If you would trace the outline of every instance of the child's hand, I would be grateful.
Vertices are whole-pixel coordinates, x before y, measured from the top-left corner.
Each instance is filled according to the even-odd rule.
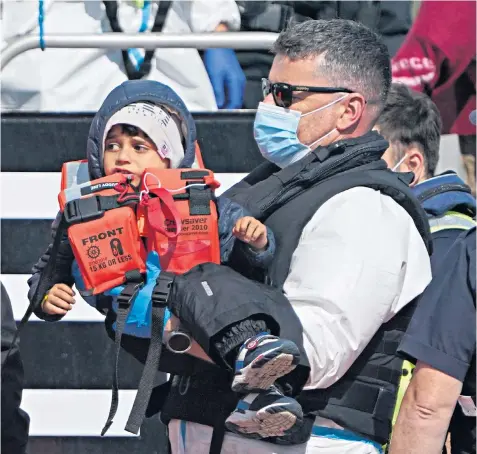
[[[76,303],[74,297],[75,293],[70,287],[65,284],[55,284],[50,290],[46,298],[42,304],[42,311],[50,315],[65,315],[68,311],[72,309],[72,305]]]
[[[246,216],[238,220],[232,231],[233,235],[243,242],[247,243],[254,248],[260,250],[265,249],[268,243],[267,232],[266,226],[256,219],[252,217]]]

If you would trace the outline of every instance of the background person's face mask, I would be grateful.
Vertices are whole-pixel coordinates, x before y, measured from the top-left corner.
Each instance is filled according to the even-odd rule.
[[[337,129],[335,128],[309,145],[305,145],[300,142],[297,136],[297,132],[300,118],[317,112],[325,109],[335,104],[348,96],[347,94],[319,108],[307,113],[302,114],[298,111],[287,109],[274,105],[262,103],[259,104],[254,124],[254,137],[263,157],[269,161],[283,168],[301,159],[311,151],[312,147],[331,134]]]

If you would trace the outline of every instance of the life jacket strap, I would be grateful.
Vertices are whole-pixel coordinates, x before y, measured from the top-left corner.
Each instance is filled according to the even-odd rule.
[[[64,208],[64,214],[67,224],[70,225],[90,221],[102,217],[106,211],[121,207],[133,203],[137,203],[139,200],[139,195],[124,201],[120,201],[121,195],[107,196],[101,196],[97,195],[92,197],[80,198],[67,202]]]
[[[112,424],[113,420],[118,408],[119,396],[118,390],[119,386],[118,374],[119,356],[121,345],[121,340],[124,330],[127,318],[131,309],[133,301],[144,284],[144,278],[138,270],[134,270],[126,274],[126,286],[117,298],[118,305],[115,336],[115,355],[111,404],[109,414],[100,436],[104,436]]]
[[[147,410],[154,384],[154,380],[158,370],[162,349],[162,342],[164,327],[164,319],[167,306],[175,275],[173,273],[161,271],[152,293],[152,318],[151,335],[149,347],[145,364],[131,412],[126,425],[125,430],[134,434],[138,433],[144,419]]]

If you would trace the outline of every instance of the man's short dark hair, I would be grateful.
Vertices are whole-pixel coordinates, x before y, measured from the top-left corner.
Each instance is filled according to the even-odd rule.
[[[377,122],[380,132],[394,147],[401,154],[394,159],[399,159],[403,156],[405,148],[412,145],[418,147],[424,155],[427,177],[432,177],[435,172],[439,158],[439,151],[442,122],[438,109],[432,100],[426,95],[415,91],[402,84],[392,84],[386,104]]]
[[[319,56],[323,58],[317,70],[318,74],[325,77],[332,85],[351,89],[363,95],[371,108],[378,106],[375,110],[377,117],[386,100],[391,81],[391,72],[390,59],[387,47],[375,33],[363,25],[353,21],[340,19],[330,20],[310,20],[300,23],[291,25],[280,34],[272,49],[275,54],[288,57],[292,60],[306,59]]]

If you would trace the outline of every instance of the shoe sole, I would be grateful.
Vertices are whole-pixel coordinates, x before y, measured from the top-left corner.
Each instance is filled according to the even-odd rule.
[[[293,413],[284,409],[278,411],[275,407],[272,413],[266,408],[258,411],[254,417],[250,418],[245,414],[235,412],[227,419],[225,424],[227,429],[234,433],[255,439],[284,436],[286,431],[290,430],[294,426],[301,423],[304,420]]]
[[[262,391],[267,389],[275,382],[277,378],[284,376],[294,370],[299,362],[299,358],[292,354],[284,353],[280,353],[272,359],[267,358],[267,354],[260,356],[255,359],[248,365],[241,370],[240,374],[235,375],[231,388],[234,392],[245,393]]]

